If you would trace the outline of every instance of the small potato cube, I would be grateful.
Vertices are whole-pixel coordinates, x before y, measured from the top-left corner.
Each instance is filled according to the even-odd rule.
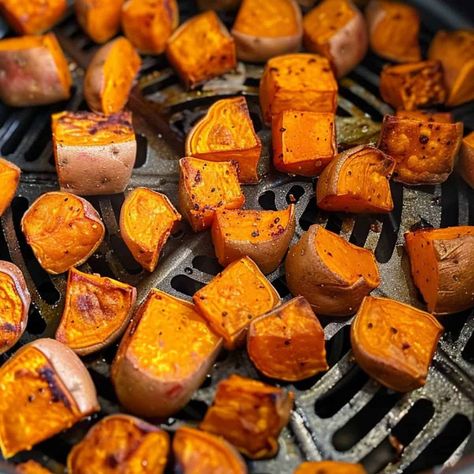
[[[188,157],[180,159],[179,198],[179,208],[195,232],[203,230],[211,226],[216,209],[238,209],[242,207],[245,201],[238,179],[238,168],[234,162],[214,162]]]
[[[338,86],[329,62],[327,58],[314,54],[299,53],[279,56],[269,60],[266,65],[260,82],[259,97],[263,116],[266,123],[271,124],[273,116],[277,115],[286,110],[335,113],[337,105],[337,94]]]
[[[200,426],[202,430],[222,436],[248,457],[252,459],[260,459],[274,456],[278,450],[278,438],[281,431],[288,423],[293,404],[293,393],[265,384],[261,382],[236,375],[232,375],[227,379],[221,381],[218,385],[213,404],[208,410]]]
[[[16,193],[20,179],[21,171],[16,165],[6,159],[0,158],[0,188],[2,191],[0,194],[0,217],[5,212],[10,205]]]
[[[193,17],[184,23],[176,30],[168,41],[166,51],[168,59],[187,87],[192,88],[212,78],[233,70],[236,66],[236,50],[234,40],[220,20],[214,11],[208,11]]]
[[[378,148],[396,160],[396,166],[393,180],[411,185],[436,184],[444,182],[453,170],[455,159],[462,141],[463,126],[462,122],[452,123],[442,123],[405,119],[388,115],[384,117]]]
[[[461,148],[460,152],[460,156],[458,161],[457,166],[458,171],[462,177],[468,184],[472,188],[474,188],[474,132],[472,132],[463,139]],[[0,213],[1,216],[1,210]]]
[[[33,460],[29,460],[25,462],[17,465],[16,464],[15,473],[20,474],[52,474],[51,471],[45,468],[40,464]]]
[[[273,117],[272,127],[273,163],[278,170],[285,173],[307,176],[317,176],[334,157],[337,153],[335,117],[335,113],[323,113],[304,111],[286,110]]]
[[[395,115],[400,118],[407,119],[432,122],[447,123],[453,123],[454,121],[452,113],[448,112],[434,112],[427,110],[414,110],[408,111],[406,110],[398,109]]]
[[[292,474],[319,474],[317,473],[326,474],[367,474],[367,472],[361,464],[354,464],[345,462],[331,461],[317,461],[313,462],[305,462],[299,465]]]
[[[225,347],[230,350],[235,349],[243,344],[249,324],[255,318],[269,311],[280,302],[280,298],[275,289],[262,273],[254,262],[247,256],[230,264],[208,284],[194,294],[193,300],[200,313],[204,316],[214,331],[223,337]]]

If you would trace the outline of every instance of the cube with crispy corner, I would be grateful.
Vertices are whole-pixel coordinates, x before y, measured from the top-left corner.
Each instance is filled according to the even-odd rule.
[[[19,183],[21,172],[20,168],[6,159],[0,158],[0,187],[3,191],[0,195],[0,217],[10,205],[16,193]]]
[[[243,345],[250,322],[257,317],[269,311],[280,303],[280,298],[276,290],[266,278],[255,263],[248,256],[235,261],[228,266],[209,283],[194,294],[193,300],[200,313],[205,317],[215,332],[224,338],[224,345],[227,349],[232,350]]]
[[[418,120],[404,119],[396,116],[386,115],[384,118],[378,144],[378,148],[396,160],[394,175],[394,180],[411,185],[436,184],[444,182],[449,176],[453,170],[454,165],[462,140],[463,126],[462,122],[448,123],[428,122],[424,120]]]
[[[217,209],[238,209],[242,207],[245,201],[238,179],[238,166],[233,162],[213,162],[190,157],[180,159],[179,198],[179,208],[195,232],[203,230],[211,226]]]
[[[268,385],[261,382],[236,375],[232,375],[218,384],[213,404],[208,410],[199,427],[203,430],[222,436],[250,459],[259,459],[272,457],[277,453],[279,445],[278,440],[281,431],[288,423],[293,404],[293,393],[280,388]]]
[[[212,161],[235,161],[239,166],[239,180],[244,183],[255,183],[259,181],[258,168],[262,146],[260,139],[256,133],[248,109],[246,99],[242,96],[215,101],[206,114],[189,132],[186,139],[185,155]]]
[[[318,176],[326,165],[337,155],[335,113],[330,113],[290,110],[286,110],[272,117],[272,131],[273,163],[277,170],[286,173],[307,176]]]
[[[166,51],[168,59],[187,87],[192,88],[212,78],[233,70],[236,66],[236,50],[234,40],[220,20],[215,11],[208,11],[193,17],[185,22],[176,30],[168,41]]]
[[[400,118],[416,120],[432,122],[449,123],[453,123],[454,121],[452,113],[448,112],[439,112],[427,110],[407,110],[397,109],[395,115]]]
[[[463,138],[458,162],[457,163],[457,169],[459,173],[466,182],[472,188],[474,188],[474,132],[471,132],[470,134]],[[1,209],[0,214],[1,216]]]

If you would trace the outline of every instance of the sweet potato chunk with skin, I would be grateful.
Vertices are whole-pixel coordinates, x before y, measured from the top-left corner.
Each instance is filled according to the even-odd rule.
[[[214,331],[224,338],[224,346],[231,351],[243,345],[250,322],[257,317],[269,311],[280,303],[280,298],[276,290],[260,271],[256,264],[249,257],[245,257],[233,262],[205,286],[194,294],[193,300],[198,310],[206,319]]]
[[[474,99],[474,32],[471,30],[458,30],[450,32],[442,31],[438,31],[432,41],[428,54],[429,59],[439,60],[443,65],[445,83],[449,92],[446,104],[450,106],[456,106],[470,101]]]
[[[324,113],[290,110],[286,110],[272,118],[272,129],[273,162],[276,169],[282,172],[306,176],[317,176],[337,153],[335,121],[335,115],[331,113]]]
[[[43,33],[53,27],[64,15],[67,9],[67,0],[0,0],[0,13],[14,30],[20,35],[34,35]]]
[[[463,131],[463,125],[460,121],[452,124],[405,119],[394,116],[386,115],[383,120],[382,129],[379,139],[378,148],[396,160],[394,180],[410,185],[437,184],[446,181],[453,170],[455,160],[461,144]]]
[[[248,256],[257,264],[262,272],[266,274],[273,272],[280,264],[287,250],[295,231],[295,210],[292,203],[287,209],[281,211],[261,210],[220,210],[216,212],[212,227],[212,238],[216,255],[220,264],[225,266],[243,257]]]
[[[9,106],[20,107],[41,105],[55,103],[69,98],[72,79],[67,61],[54,34],[50,33],[43,36],[32,36],[16,37],[0,40],[0,99]]]
[[[131,317],[131,311],[136,299],[136,289],[129,285],[110,278],[84,273],[72,268],[69,272],[67,285],[65,306],[55,338],[69,347],[79,355],[86,355],[106,347],[116,340],[124,331]]]
[[[400,109],[398,109],[395,115],[400,118],[407,119],[423,121],[445,123],[454,123],[453,115],[449,112],[433,112],[426,110],[413,110],[409,111]]]
[[[317,314],[336,316],[347,316],[356,312],[361,303],[363,298],[380,285],[379,272],[374,255],[371,251],[352,244],[335,234],[318,225],[312,225],[302,236],[298,242],[289,249],[285,264],[287,285],[293,295],[301,295],[309,302]]]
[[[277,115],[286,110],[293,110],[315,112],[335,113],[337,105],[337,94],[338,86],[329,62],[327,58],[314,54],[298,53],[274,57],[267,62],[260,83],[259,94],[260,104],[265,122],[271,124],[273,115]]]
[[[264,62],[274,56],[289,53],[297,52],[300,48],[303,33],[301,11],[295,0],[274,0],[267,2],[259,0],[243,0],[231,31],[236,43],[237,55],[240,60],[254,62]]]
[[[368,296],[364,299],[351,327],[351,341],[354,357],[363,370],[380,383],[393,390],[401,392],[408,392],[424,385],[426,381],[428,370],[440,337],[443,331],[441,324],[430,314],[394,300],[386,298],[377,298]]]
[[[421,60],[421,52],[419,42],[420,19],[417,10],[413,7],[403,3],[384,0],[371,0],[366,8],[365,12],[369,33],[370,46],[373,51],[380,56],[386,59],[397,62],[413,62]]]
[[[120,37],[102,46],[93,57],[87,69],[84,80],[84,96],[90,109],[95,112],[108,115],[120,112],[126,104],[135,78],[141,66],[141,60],[138,54],[128,39]]]
[[[167,433],[159,428],[140,419],[132,416],[120,414],[114,414],[104,418],[93,426],[82,440],[74,446],[68,456],[68,473],[73,474],[89,474],[93,472],[103,474],[137,473],[146,474],[160,474],[164,472],[169,450],[169,437]]]
[[[123,6],[122,11],[122,25],[125,35],[140,52],[145,54],[162,54],[165,50],[166,44],[172,33],[179,24],[179,15],[178,6],[176,0],[127,0]]]
[[[405,233],[405,240],[406,249],[409,256],[413,280],[427,304],[428,311],[438,315],[456,313],[474,307],[474,226],[459,226],[439,229],[427,228]]]
[[[218,473],[227,474],[247,474],[247,467],[239,452],[222,438],[203,431],[184,426],[178,429],[175,434],[173,441],[173,450],[179,472],[190,474],[214,474]]]
[[[222,436],[250,459],[259,459],[272,457],[278,452],[278,438],[281,431],[288,423],[293,404],[293,393],[287,392],[280,388],[271,386],[258,381],[232,374],[228,379],[219,382],[213,404],[208,410],[199,427],[204,430]]]
[[[119,401],[129,410],[138,415],[150,417],[166,417],[180,410],[189,400],[202,383],[215,360],[221,347],[221,339],[210,330],[205,320],[197,311],[194,305],[157,290],[153,289],[139,309],[128,328],[112,365],[112,379]]]
[[[53,474],[48,470],[38,463],[32,460],[28,461],[20,464],[16,466],[15,471],[16,473],[21,474]]]
[[[309,51],[320,54],[328,58],[331,63],[335,68],[338,77],[344,76],[361,62],[368,50],[368,35],[364,17],[358,8],[349,0],[325,0],[320,3],[315,8],[305,15],[303,23],[304,31],[303,41],[305,48]]]
[[[142,187],[133,190],[127,197],[122,206],[120,216],[120,231],[123,239],[136,261],[149,272],[153,272],[157,266],[160,253],[171,233],[181,219],[181,215],[176,210],[165,195]]]
[[[395,167],[395,161],[389,156],[372,146],[362,145],[339,154],[324,170],[317,183],[316,198],[318,207],[327,211],[336,211],[358,213],[380,213],[389,212],[394,208],[389,184],[389,180]]]
[[[27,241],[41,266],[48,272],[54,274],[60,274],[75,266],[82,264],[93,254],[103,240],[105,233],[105,228],[98,213],[88,201],[72,194],[63,192],[50,192],[42,195],[32,204],[23,216],[21,223],[21,227]]]
[[[31,298],[23,275],[20,269],[12,263],[0,260],[0,354],[2,354],[13,346],[20,338],[26,328]]]
[[[188,134],[186,140],[185,155],[212,161],[234,161],[238,164],[239,178],[242,183],[255,183],[259,182],[258,167],[262,146],[259,138],[255,131],[249,113],[245,97],[236,97],[216,101],[209,109],[207,113],[193,128]]]
[[[334,461],[316,461],[314,462],[306,462],[299,465],[295,470],[293,474],[368,474],[361,464],[356,464]]]
[[[77,356],[67,347],[52,339],[37,339],[18,350],[0,369],[0,384],[2,388],[2,395],[0,399],[0,447],[4,457],[8,458],[23,450],[30,450],[33,445],[46,439],[73,425],[82,418],[98,411],[99,407],[94,385],[88,371]]]
[[[81,27],[92,40],[97,43],[103,43],[109,40],[117,34],[120,29],[122,6],[125,0],[75,0],[74,5],[77,20]]]
[[[208,11],[193,17],[185,22],[176,30],[168,41],[166,49],[167,58],[187,87],[192,88],[212,78],[233,70],[236,66],[236,52],[234,40],[220,20],[214,11]]]
[[[444,103],[446,96],[446,91],[444,83],[442,67],[440,61],[423,61],[414,63],[395,65],[391,66],[387,65],[383,68],[380,77],[380,90],[383,100],[395,108],[402,108],[406,110],[413,110],[417,108],[442,103]]]
[[[247,349],[250,358],[259,371],[268,377],[286,381],[300,381],[328,369],[326,358],[324,331],[319,321],[313,312],[311,306],[303,297],[299,296],[265,314],[251,322],[247,340]]]
[[[192,228],[196,232],[201,231],[211,226],[217,209],[239,209],[244,205],[245,199],[239,184],[238,175],[238,168],[234,162],[212,162],[189,157],[180,159],[179,198],[179,206]]]
[[[52,115],[53,146],[57,173],[61,190],[80,195],[88,195],[111,194],[123,192],[130,180],[136,157],[137,147],[132,122],[131,112],[122,112],[110,116],[80,111],[82,112],[63,112]]]
[[[0,194],[0,216],[3,215],[6,210],[10,205],[16,193],[20,179],[21,171],[19,167],[7,160],[0,158],[0,188],[3,190]]]
[[[472,188],[474,188],[474,132],[472,132],[463,139],[460,151],[459,159],[457,163],[457,169],[459,173],[466,182]]]

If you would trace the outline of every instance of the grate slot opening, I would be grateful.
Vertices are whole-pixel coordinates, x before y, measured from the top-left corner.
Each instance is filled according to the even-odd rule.
[[[467,343],[462,352],[462,358],[469,363],[472,364],[474,363],[474,332],[469,339]]]
[[[141,134],[137,134],[136,137],[137,150],[136,154],[136,158],[134,166],[134,170],[140,168],[146,163],[148,146],[147,145],[147,138]]]
[[[259,196],[258,201],[259,205],[265,210],[277,210],[276,203],[275,204],[276,197],[274,192],[270,190],[268,190]]]
[[[186,275],[177,275],[172,278],[171,283],[171,287],[175,290],[187,296],[191,297],[200,289],[205,286],[205,284],[190,277]]]
[[[206,274],[214,276],[221,272],[224,268],[218,263],[217,258],[203,255],[200,255],[193,258],[192,265],[195,269],[197,269]]]
[[[293,185],[288,192],[286,196],[286,200],[288,204],[292,203],[297,204],[302,196],[305,194],[305,190],[302,186],[298,185]]]
[[[110,238],[110,245],[114,253],[124,268],[129,274],[134,275],[141,273],[142,269],[139,263],[135,260],[127,247],[124,243],[122,239],[117,235],[112,235]]]

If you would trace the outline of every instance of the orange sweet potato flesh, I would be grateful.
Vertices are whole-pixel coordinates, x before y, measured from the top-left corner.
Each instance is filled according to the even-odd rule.
[[[395,161],[389,156],[374,147],[363,145],[346,151],[338,155],[324,170],[317,183],[316,198],[318,207],[327,211],[337,211],[357,213],[379,213],[390,212],[393,208],[393,204],[389,181],[395,167]]]
[[[443,66],[445,82],[449,92],[446,104],[450,106],[456,106],[470,101],[474,99],[474,32],[471,30],[458,30],[450,32],[438,30],[430,46],[428,58],[441,61]]]
[[[440,61],[428,60],[427,61],[389,66],[385,66],[382,70],[380,78],[380,90],[383,100],[391,105],[395,108],[401,108],[407,110],[412,110],[423,107],[444,103],[446,96],[446,89],[444,84],[443,71]]]
[[[452,113],[448,112],[435,112],[427,110],[412,110],[410,111],[406,110],[398,109],[395,115],[400,118],[416,120],[423,121],[445,123],[453,123],[454,121]]]
[[[262,146],[259,138],[255,131],[249,113],[245,97],[235,97],[216,101],[209,109],[206,115],[195,125],[186,138],[186,155],[213,161],[235,161],[239,167],[239,180],[244,183],[255,183],[259,181],[258,168]]]
[[[300,381],[328,369],[326,358],[324,331],[308,302],[301,295],[276,308],[251,322],[247,340],[247,349],[250,358],[259,371],[268,377],[286,381]]]
[[[367,474],[365,468],[360,464],[353,464],[344,462],[332,461],[318,461],[314,462],[306,462],[299,465],[292,474]]]
[[[261,272],[256,264],[247,256],[230,264],[208,284],[194,294],[193,300],[199,312],[208,322],[212,329],[224,339],[224,346],[230,350],[236,349],[244,344],[246,333],[251,321],[269,311],[280,303],[280,297],[274,288]]]
[[[20,35],[31,35],[40,34],[52,28],[64,15],[67,9],[67,0],[0,0],[0,12],[12,28]]]
[[[342,238],[318,225],[312,225],[295,245],[290,248],[285,263],[287,285],[293,295],[300,295],[306,298],[317,314],[336,316],[347,316],[356,312],[361,303],[363,298],[380,285],[380,278],[378,268],[373,253],[369,250],[355,246]]]
[[[115,341],[125,329],[131,316],[131,311],[136,299],[136,289],[129,285],[110,278],[100,276],[96,274],[86,274],[71,267],[68,278],[65,305],[59,326],[56,332],[55,339],[72,348],[78,355],[86,355],[101,349]]]
[[[193,88],[201,83],[230,71],[236,67],[236,53],[235,44],[233,39],[214,11],[208,11],[193,17],[181,25],[173,34],[168,41],[166,49],[167,58],[187,87]]]
[[[272,273],[280,264],[287,250],[295,231],[295,210],[292,203],[287,209],[281,211],[259,210],[220,210],[216,212],[212,227],[212,238],[216,255],[220,264],[225,266],[245,256],[249,256],[259,267],[264,274]]]
[[[75,474],[86,474],[94,472],[102,474],[120,474],[124,473],[137,474],[160,474],[164,472],[169,450],[169,437],[166,432],[153,425],[133,416],[117,414],[106,417],[92,427],[81,441],[73,447],[68,456],[68,472]]]
[[[461,176],[471,188],[474,188],[474,132],[472,132],[463,139],[460,152],[459,159],[457,163],[457,169]]]
[[[6,210],[10,205],[16,193],[20,179],[21,171],[16,165],[6,159],[0,158],[0,187],[2,191],[0,195],[0,216],[3,215]]]
[[[395,159],[396,163],[394,175],[394,180],[410,185],[435,184],[444,182],[453,171],[454,163],[462,141],[463,126],[462,122],[450,123],[441,123],[407,119],[394,116],[385,115],[378,144],[378,148]]]
[[[185,157],[178,162],[180,167],[179,190],[179,208],[195,232],[203,230],[211,226],[217,209],[240,209],[244,204],[245,198],[240,187],[238,176],[238,166],[232,162],[213,162],[189,157]]]
[[[410,261],[412,277],[427,304],[428,311],[438,315],[454,313],[474,307],[474,274],[472,270],[474,255],[474,226],[459,226],[439,229],[422,229],[405,234],[405,242]]]
[[[203,431],[184,426],[178,429],[175,434],[173,441],[173,450],[178,471],[188,474],[215,474],[217,471],[228,474],[247,474],[247,468],[245,463],[241,456],[236,449],[222,438]]]
[[[45,468],[40,464],[32,460],[30,460],[23,463],[19,464],[15,467],[15,472],[19,474],[51,474],[51,471]]]
[[[416,9],[403,3],[383,0],[371,0],[366,9],[366,16],[369,32],[370,45],[372,50],[377,54],[387,59],[398,62],[408,62],[419,61],[421,58],[421,52],[418,38],[420,26],[420,19]]]
[[[61,192],[50,192],[42,195],[33,203],[23,216],[21,223],[22,230],[38,261],[45,270],[53,274],[63,273],[70,268],[84,263],[88,258],[99,246],[105,234],[105,228],[97,212],[89,202],[84,199],[69,193]]]
[[[430,364],[437,346],[438,341],[443,331],[441,324],[430,314],[394,300],[386,298],[377,298],[368,296],[364,300],[351,326],[351,341],[354,357],[363,370],[380,383],[393,390],[401,392],[407,392],[415,389],[425,384]]]
[[[208,410],[200,426],[203,430],[222,436],[250,459],[259,459],[273,457],[278,452],[278,437],[282,429],[288,422],[293,403],[293,394],[282,389],[265,384],[261,382],[236,375],[232,375],[218,384],[213,404]]]
[[[151,417],[167,417],[183,408],[204,380],[221,348],[221,338],[212,332],[206,321],[198,312],[193,304],[154,289],[150,293],[139,309],[123,338],[112,367],[112,380],[118,397],[123,406],[137,415]]]
[[[166,44],[172,33],[179,24],[179,15],[178,6],[176,0],[126,0],[122,10],[122,25],[125,35],[141,53],[154,54],[162,54],[165,50]]]
[[[158,263],[160,253],[171,233],[181,219],[181,215],[177,212],[169,200],[165,195],[146,188],[141,187],[135,189],[128,195],[123,204],[120,215],[120,227],[122,238],[137,262],[149,272],[154,271]]]
[[[337,105],[337,94],[338,86],[329,62],[326,58],[315,54],[300,53],[278,56],[269,60],[266,65],[260,83],[259,94],[260,104],[265,122],[271,124],[273,115],[277,115],[286,110],[335,113]]]
[[[337,153],[335,121],[335,115],[331,113],[323,113],[304,111],[286,110],[272,118],[272,129],[273,162],[277,170],[287,173],[308,176],[317,176],[334,157]]]

